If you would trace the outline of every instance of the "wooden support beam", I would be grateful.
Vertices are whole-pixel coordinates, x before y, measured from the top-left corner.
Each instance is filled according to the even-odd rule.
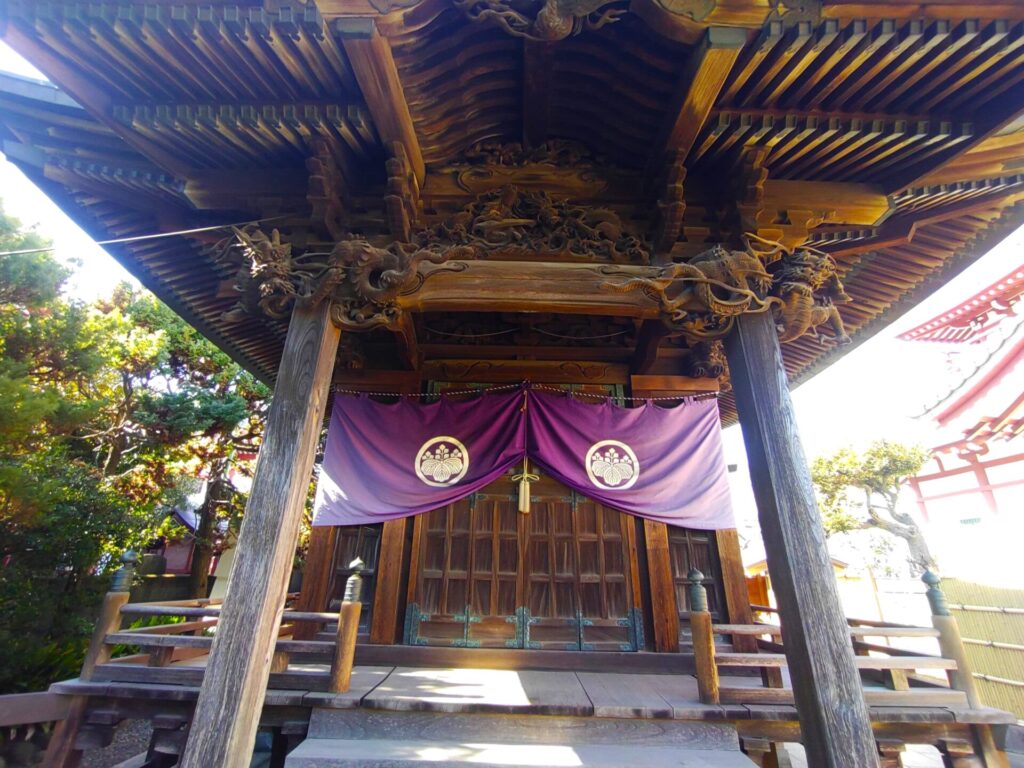
[[[741,422],[770,573],[786,640],[786,655],[793,681],[794,695],[809,763],[819,768],[839,768],[852,765],[877,768],[879,764],[867,710],[811,484],[810,475],[801,446],[775,326],[769,313],[740,316],[725,345],[736,402]]]
[[[731,624],[753,624],[753,618],[743,565],[738,533],[736,528],[719,530],[714,533],[723,582],[723,588],[726,605],[725,612]]]
[[[630,378],[627,365],[590,361],[571,361],[456,359],[443,359],[426,361],[422,368],[423,379],[452,382],[468,382],[513,383],[527,380],[538,383],[567,383],[626,384]]]
[[[680,77],[668,113],[669,118],[654,145],[648,161],[648,175],[653,176],[666,155],[678,153],[686,157],[702,129],[734,64],[746,42],[746,32],[741,29],[722,27],[710,27],[699,45],[692,52],[685,68]]]
[[[659,349],[662,342],[669,334],[669,330],[665,324],[658,320],[646,320],[641,325],[635,350],[631,364],[631,368],[634,373],[642,375],[649,373],[657,362]]]
[[[389,42],[379,34],[372,20],[355,18],[351,19],[339,18],[332,23],[335,33],[341,40],[375,125],[384,143],[400,142],[404,147],[419,184],[424,184],[425,164]]]
[[[441,264],[422,262],[417,270],[422,278],[419,290],[403,292],[393,300],[396,308],[418,312],[533,312],[575,314],[598,314],[653,319],[660,317],[661,310],[656,298],[641,290],[623,290],[623,286],[632,278],[659,278],[663,268],[646,266],[593,264],[574,262],[536,262],[475,259],[471,260],[451,260]],[[694,298],[693,308],[701,307]]]
[[[833,257],[850,256],[905,244],[913,241],[916,234],[920,229],[928,225],[990,211],[996,208],[1010,205],[1020,197],[1020,193],[1008,193],[1005,197],[987,198],[980,200],[968,200],[964,202],[933,209],[925,214],[894,217],[878,228],[874,237],[840,244],[834,247],[822,246]]]
[[[181,764],[182,768],[246,768],[250,762],[287,591],[287,583],[320,432],[340,334],[330,320],[330,302],[322,302],[317,306],[295,305],[281,361],[270,414],[242,526],[223,608],[195,711],[194,723]]]

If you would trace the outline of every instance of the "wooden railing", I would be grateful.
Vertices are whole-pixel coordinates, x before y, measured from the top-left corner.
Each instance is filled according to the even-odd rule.
[[[884,683],[886,689],[866,688],[865,697],[869,705],[933,706],[952,705],[980,707],[969,671],[965,673],[963,646],[954,623],[933,601],[934,627],[907,626],[870,620],[849,619],[849,631],[857,668],[867,680]],[[705,704],[734,703],[755,704],[793,702],[792,690],[785,687],[782,671],[787,665],[782,627],[769,623],[712,625],[709,619],[690,617],[700,699]],[[874,638],[933,638],[938,641],[939,655],[933,655],[871,642]],[[716,636],[756,638],[759,653],[720,652],[714,642]],[[761,685],[737,685],[742,679],[737,676],[728,686],[720,683],[727,671],[761,670]],[[690,572],[691,605],[705,605],[703,575],[698,572]],[[764,605],[751,605],[755,613],[774,615],[777,609]],[[945,673],[945,681],[934,673]]]
[[[81,680],[91,680],[100,665],[107,674],[116,666],[166,667],[182,661],[208,654],[213,644],[221,613],[221,599],[198,599],[128,604],[128,591],[124,588],[130,575],[119,580],[106,596],[98,623],[80,676]],[[348,691],[354,659],[355,643],[360,611],[361,567],[357,567],[346,586],[345,597],[338,613],[297,611],[289,609],[298,595],[288,595],[271,664],[271,673],[284,673],[295,656],[330,660],[330,671],[322,673],[327,681],[326,688],[331,694]],[[297,623],[329,624],[337,621],[338,641],[290,639]],[[185,620],[122,630],[123,623],[133,617],[160,617]],[[128,646],[140,649],[138,653],[111,658],[115,646]]]

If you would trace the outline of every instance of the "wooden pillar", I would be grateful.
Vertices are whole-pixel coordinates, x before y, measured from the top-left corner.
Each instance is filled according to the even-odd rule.
[[[398,640],[399,630],[403,623],[402,602],[403,575],[407,559],[405,553],[407,518],[386,521],[383,525],[376,572],[376,581],[369,639],[372,644],[393,644]]]
[[[742,428],[770,573],[777,598],[796,703],[809,764],[821,768],[877,768],[879,760],[844,615],[842,611],[808,469],[800,442],[775,325],[770,312],[740,316],[725,345],[732,383]]]
[[[306,559],[306,568],[303,574],[302,585],[295,610],[306,612],[324,612],[328,610],[329,589],[334,566],[335,546],[337,539],[337,526],[319,526],[312,529],[310,536]],[[295,640],[312,640],[323,625],[316,622],[300,622],[296,625],[294,636]]]
[[[659,652],[678,652],[680,624],[671,559],[667,526],[664,523],[643,519],[647,559],[651,608],[655,650]]]
[[[306,499],[315,452],[322,426],[331,376],[339,342],[339,332],[329,319],[330,305],[326,301],[312,307],[297,304],[292,313],[264,439],[244,517],[217,632],[213,642],[186,749],[180,765],[184,768],[247,768],[251,758],[285,600],[303,507]]]

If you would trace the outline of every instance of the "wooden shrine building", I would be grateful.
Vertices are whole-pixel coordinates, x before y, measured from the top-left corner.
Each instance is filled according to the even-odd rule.
[[[1024,3],[939,0],[208,0],[0,1],[0,38],[45,73],[53,84],[0,75],[0,138],[3,154],[99,241],[147,287],[255,375],[276,386],[273,405],[223,607],[200,603],[161,609],[216,621],[216,632],[133,634],[144,653],[120,663],[101,652],[65,690],[78,702],[50,759],[70,766],[89,735],[131,710],[178,734],[149,764],[248,766],[258,727],[303,733],[322,707],[383,717],[385,684],[343,706],[323,692],[322,656],[333,646],[325,615],[337,609],[354,554],[366,561],[356,676],[420,668],[547,670],[584,686],[578,707],[442,709],[474,723],[498,713],[683,720],[716,719],[762,765],[773,765],[774,742],[803,740],[814,767],[898,766],[897,741],[938,743],[951,766],[1000,765],[998,717],[972,697],[969,673],[948,657],[880,656],[840,609],[788,391],[867,339],[1024,222]],[[624,400],[718,393],[723,422],[742,424],[782,629],[754,625],[734,531],[696,531],[633,518],[541,476],[532,485],[530,515],[520,515],[512,473],[450,507],[373,526],[314,529],[301,595],[285,595],[300,520],[331,394],[435,395],[523,381]],[[600,708],[595,674],[615,674],[604,695],[695,670],[703,702]],[[718,648],[721,668],[763,667],[773,686],[718,695],[694,633],[706,613],[731,645]],[[954,688],[939,688],[903,670],[948,669]],[[704,573],[708,605],[689,603],[690,569]],[[873,663],[890,687],[863,693]],[[116,623],[98,643],[128,642]],[[427,693],[411,709],[437,709]]]

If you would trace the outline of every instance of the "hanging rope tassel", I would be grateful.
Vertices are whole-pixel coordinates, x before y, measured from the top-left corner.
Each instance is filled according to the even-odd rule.
[[[512,480],[519,480],[518,497],[518,511],[523,514],[530,514],[530,485],[531,481],[539,481],[539,475],[531,474],[529,470],[528,458],[524,458],[523,470],[522,473],[512,476]]]

